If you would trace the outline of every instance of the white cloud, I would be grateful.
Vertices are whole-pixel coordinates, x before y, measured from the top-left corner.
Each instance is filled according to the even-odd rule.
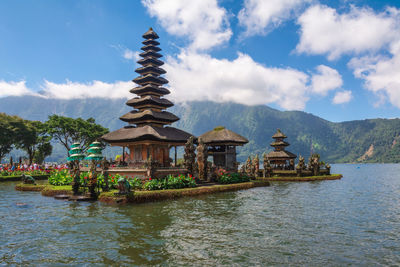
[[[129,49],[125,49],[123,53],[123,57],[126,59],[130,60],[134,60],[135,62],[139,60],[140,58],[139,53],[141,52],[137,51],[133,51]]]
[[[250,56],[243,54],[239,54],[237,58],[231,61],[230,60],[213,58],[209,55],[184,51],[176,58],[168,57],[167,63],[165,67],[170,84],[172,93],[171,98],[179,102],[194,100],[209,100],[219,102],[225,102],[229,101],[249,105],[276,103],[284,109],[304,109],[306,103],[308,99],[307,94],[309,89],[307,85],[309,79],[308,75],[300,71],[289,68],[268,68],[254,61]]]
[[[13,81],[7,82],[3,80],[0,80],[0,97],[15,96],[33,95],[37,95],[37,94],[30,90],[26,85],[26,81],[21,81],[17,82]]]
[[[271,0],[267,1],[263,0],[245,0],[243,9],[241,9],[238,15],[239,23],[246,28],[245,35],[249,36],[259,34],[265,34],[269,31],[275,27],[279,26],[282,22],[290,18],[291,15],[298,9],[306,3],[312,2],[309,0]]]
[[[400,37],[400,10],[393,8],[387,8],[384,12],[376,13],[371,8],[356,8],[353,5],[348,13],[340,14],[334,9],[323,5],[316,5],[307,9],[298,19],[298,23],[301,27],[300,32],[300,41],[296,49],[298,53],[319,54],[327,55],[329,60],[334,60],[344,54],[359,54],[365,52],[372,52],[377,51]]]
[[[347,90],[343,91],[340,91],[336,93],[334,97],[332,102],[335,104],[343,104],[349,102],[352,98],[352,92]]]
[[[184,36],[189,38],[191,42],[189,48],[193,50],[206,50],[221,44],[229,40],[232,34],[227,17],[227,11],[218,5],[217,0],[177,0],[173,1],[167,0],[142,0],[142,4],[147,8],[151,16],[155,16],[166,30],[171,34],[178,36]]]
[[[313,92],[324,96],[330,91],[341,87],[343,83],[341,76],[338,72],[338,71],[334,69],[324,65],[320,65],[316,67],[318,74],[316,74],[312,75],[311,82],[311,87]]]
[[[45,80],[43,87],[42,85],[43,96],[51,98],[66,99],[93,98],[99,97],[102,98],[123,98],[121,97],[129,98],[133,95],[128,91],[135,86],[131,81],[126,82],[120,81],[113,83],[108,83],[100,81],[94,81],[86,83],[83,83],[67,81],[64,83],[55,83]]]
[[[400,108],[400,41],[399,41],[392,44],[389,50],[390,56],[376,55],[378,56],[367,56],[359,58],[355,58],[350,61],[349,65],[354,71],[354,75],[358,78],[364,79],[366,88],[375,93],[378,97],[378,104],[382,104],[387,97],[391,104],[399,108]]]

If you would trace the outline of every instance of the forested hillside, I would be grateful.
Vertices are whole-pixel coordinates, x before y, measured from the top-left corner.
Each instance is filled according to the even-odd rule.
[[[248,155],[257,153],[261,154],[272,149],[268,144],[272,141],[271,137],[278,127],[288,136],[289,150],[298,155],[309,156],[311,151],[320,153],[323,160],[330,162],[400,162],[400,119],[379,119],[333,123],[308,113],[297,111],[280,111],[264,106],[248,106],[230,103],[200,102],[190,102],[177,105],[168,109],[182,119],[173,125],[197,136],[218,126],[222,125],[248,138],[250,142],[239,150],[239,160],[244,161]],[[117,118],[131,109],[125,103],[126,99],[91,99],[59,100],[27,96],[23,97],[9,97],[0,99],[0,112],[19,116],[25,119],[45,121],[49,115],[54,114],[72,117],[95,118],[96,122],[108,128],[112,131],[126,125]],[[64,153],[55,149],[54,159],[65,157]]]

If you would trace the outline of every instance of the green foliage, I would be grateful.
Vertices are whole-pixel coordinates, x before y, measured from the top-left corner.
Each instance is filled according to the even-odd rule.
[[[51,173],[48,179],[48,181],[50,185],[59,186],[69,185],[72,183],[73,179],[72,174],[71,176],[68,169],[62,169],[60,170],[56,170]]]
[[[194,177],[181,175],[177,176],[168,175],[166,178],[162,179],[150,179],[144,183],[143,188],[143,189],[148,190],[155,190],[174,189],[187,188],[192,187],[196,187],[196,183],[194,179]]]
[[[46,128],[51,137],[62,144],[69,151],[72,143],[77,142],[81,143],[84,150],[89,146],[89,144],[95,141],[100,137],[108,132],[108,129],[103,127],[100,125],[95,123],[95,120],[92,118],[85,120],[81,118],[74,119],[72,118],[56,115],[51,115],[46,123]]]
[[[246,182],[250,181],[250,179],[247,175],[239,173],[224,173],[220,176],[217,176],[217,182],[223,184],[230,184],[237,183]]]

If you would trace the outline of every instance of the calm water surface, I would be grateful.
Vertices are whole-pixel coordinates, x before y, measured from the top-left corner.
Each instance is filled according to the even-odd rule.
[[[291,265],[326,266],[349,265],[400,265],[400,164],[371,165],[332,165],[333,172],[344,174],[343,180],[300,183],[275,183],[269,187],[154,203],[128,206],[110,206],[99,203],[72,203],[42,196],[34,192],[18,192],[13,190],[15,183],[0,183],[0,265],[18,265],[25,264],[46,266],[80,265],[161,265],[165,266],[190,265],[235,265],[240,266]]]

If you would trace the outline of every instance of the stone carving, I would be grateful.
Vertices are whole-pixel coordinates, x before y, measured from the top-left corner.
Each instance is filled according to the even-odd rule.
[[[196,159],[194,143],[194,138],[195,137],[191,136],[186,143],[185,147],[184,160],[184,167],[188,170],[188,174],[194,176],[195,166],[195,159]]]
[[[95,191],[97,184],[97,178],[96,165],[96,161],[94,160],[92,160],[90,164],[89,181],[88,185],[89,189],[90,197],[93,198],[97,198],[97,195]]]
[[[147,160],[145,164],[146,170],[147,168],[146,172],[147,178],[155,178],[155,174],[157,166],[157,162],[156,162],[153,160],[151,155],[150,155]]]
[[[78,195],[79,194],[80,180],[80,174],[79,161],[77,160],[75,160],[70,162],[71,170],[72,173],[70,174],[73,176],[73,180],[72,185],[73,193],[74,195]]]
[[[104,183],[103,191],[109,191],[109,180],[108,182],[109,174],[109,168],[110,164],[105,158],[102,163],[102,174],[104,178]]]
[[[36,184],[35,181],[35,179],[31,176],[23,174],[22,173],[21,179],[22,177],[22,182],[25,184]]]
[[[255,178],[259,176],[259,157],[257,153],[256,155],[253,159],[253,165],[252,163],[253,169],[253,175]]]
[[[198,178],[201,180],[207,180],[207,159],[208,155],[207,152],[207,148],[202,139],[199,139],[199,144],[197,148],[197,156],[198,174]]]
[[[249,156],[246,162],[245,166],[245,170],[246,174],[250,177],[252,177],[254,173],[252,166],[252,161],[251,156]]]
[[[130,192],[131,186],[129,182],[125,177],[122,177],[118,179],[118,186],[119,190],[118,194],[128,194]]]

